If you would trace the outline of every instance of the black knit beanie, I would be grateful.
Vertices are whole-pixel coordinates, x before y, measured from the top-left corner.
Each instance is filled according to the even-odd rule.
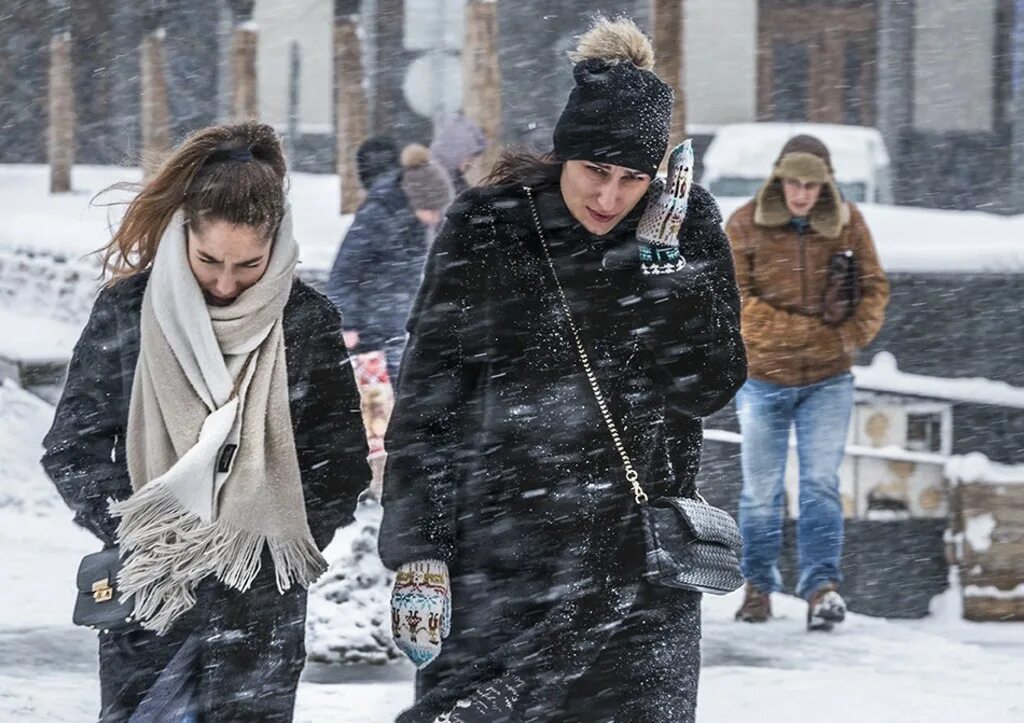
[[[369,138],[358,147],[356,154],[357,175],[361,186],[368,190],[377,178],[386,173],[399,168],[399,149],[395,140],[386,136],[377,136]]]
[[[627,167],[654,176],[667,150],[674,91],[653,72],[653,52],[647,39],[631,21],[599,19],[581,39],[574,57],[578,61],[573,72],[576,84],[554,130],[553,141],[555,155],[560,160],[585,160]]]

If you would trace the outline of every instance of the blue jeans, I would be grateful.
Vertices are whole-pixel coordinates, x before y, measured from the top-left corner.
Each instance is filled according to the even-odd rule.
[[[782,588],[777,563],[781,546],[785,504],[784,480],[790,429],[795,424],[799,465],[799,518],[797,526],[800,575],[796,592],[806,599],[827,582],[841,582],[840,559],[843,541],[843,512],[839,490],[838,469],[843,458],[853,403],[853,375],[844,373],[807,386],[783,386],[749,379],[737,394],[737,406],[742,435],[741,449],[743,484],[739,508],[740,527],[744,540],[742,567],[745,578],[761,591],[773,592]]]

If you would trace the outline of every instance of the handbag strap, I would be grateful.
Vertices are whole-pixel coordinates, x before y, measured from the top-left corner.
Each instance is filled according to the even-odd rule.
[[[639,477],[624,446],[621,435],[608,407],[606,399],[601,389],[577,325],[573,316],[563,287],[557,274],[540,219],[531,187],[523,186],[529,200],[532,215],[545,257],[551,270],[559,296],[582,366],[616,450],[622,460],[626,480],[631,486],[636,502],[642,506],[649,499],[639,483]]]

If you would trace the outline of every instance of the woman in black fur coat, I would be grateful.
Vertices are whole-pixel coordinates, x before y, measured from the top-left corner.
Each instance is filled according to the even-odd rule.
[[[703,417],[726,405],[745,378],[746,362],[738,321],[739,302],[729,248],[716,204],[704,189],[693,187],[682,229],[661,248],[646,246],[637,228],[650,200],[656,206],[661,192],[651,185],[667,147],[672,91],[653,74],[650,44],[630,21],[600,21],[581,39],[575,59],[576,86],[555,131],[553,156],[541,159],[506,154],[487,184],[457,198],[430,253],[423,285],[407,325],[410,336],[388,437],[380,552],[387,566],[398,571],[392,611],[396,641],[420,667],[416,703],[399,721],[692,721],[700,666],[700,595],[644,583],[644,545],[637,505],[584,370],[555,279],[561,284],[586,351],[647,496],[693,495],[701,450]]]

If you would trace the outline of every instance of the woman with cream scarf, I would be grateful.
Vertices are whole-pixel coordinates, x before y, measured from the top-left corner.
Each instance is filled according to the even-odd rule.
[[[184,690],[189,714],[204,720],[291,720],[296,685],[304,662],[305,588],[327,568],[321,552],[337,528],[351,520],[358,495],[369,480],[359,398],[342,339],[340,317],[328,300],[294,277],[298,253],[285,196],[285,162],[277,134],[266,125],[248,123],[207,128],[188,137],[134,199],[103,257],[112,279],[97,300],[69,367],[67,384],[46,440],[43,464],[81,523],[108,545],[121,546],[120,595],[132,597],[138,629],[100,633],[101,721],[140,720],[171,674]]]

